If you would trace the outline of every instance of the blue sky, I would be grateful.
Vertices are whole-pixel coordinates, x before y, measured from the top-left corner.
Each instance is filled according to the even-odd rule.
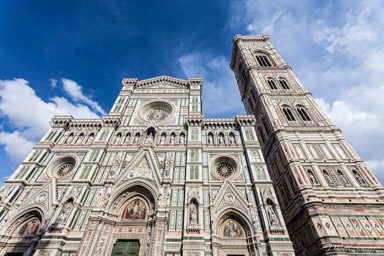
[[[286,1],[282,0],[194,1],[79,1],[25,1],[1,0],[0,5],[0,162],[0,183],[11,174],[49,127],[48,122],[52,116],[68,114],[78,118],[96,118],[108,112],[121,88],[121,80],[126,77],[149,78],[161,75],[167,75],[181,78],[204,77],[203,114],[207,117],[231,117],[244,112],[234,77],[229,67],[232,48],[232,38],[237,34],[269,34],[274,45],[296,74],[343,133],[377,176],[384,182],[384,128],[384,66],[382,62],[384,58],[384,1]]]

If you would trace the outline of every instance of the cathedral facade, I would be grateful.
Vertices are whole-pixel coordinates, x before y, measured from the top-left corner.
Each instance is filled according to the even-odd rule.
[[[228,118],[203,118],[201,96],[204,82],[199,78],[180,79],[164,76],[144,80],[124,79],[122,88],[109,114],[99,119],[75,119],[70,116],[56,116],[50,121],[51,128],[6,182],[0,191],[0,255],[73,256],[161,255],[174,256],[240,256],[347,255],[351,254],[368,255],[383,253],[384,223],[383,188],[338,130],[325,115],[271,44],[268,36],[235,36],[231,67],[235,74],[247,114]]]
[[[293,256],[294,252],[255,131],[256,120],[253,115],[238,115],[232,119],[205,119],[201,112],[202,78],[192,78],[185,80],[164,76],[140,81],[133,79],[124,79],[122,88],[109,114],[97,120],[74,119],[70,116],[56,116],[50,121],[51,128],[1,189],[0,255],[36,255],[40,256],[109,255],[166,255],[170,256],[237,255],[266,255]]]

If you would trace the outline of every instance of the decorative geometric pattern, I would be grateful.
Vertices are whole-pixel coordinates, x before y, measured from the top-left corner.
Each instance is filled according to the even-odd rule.
[[[170,114],[167,110],[159,108],[155,108],[157,109],[152,109],[148,111],[146,115],[146,119],[149,121],[162,121],[166,119]]]
[[[66,162],[61,164],[56,168],[55,172],[56,176],[61,177],[63,177],[67,175],[72,171],[74,166],[76,166],[72,163]]]
[[[226,163],[218,163],[216,166],[216,172],[222,177],[226,178],[230,176],[234,173],[234,169],[230,164]]]

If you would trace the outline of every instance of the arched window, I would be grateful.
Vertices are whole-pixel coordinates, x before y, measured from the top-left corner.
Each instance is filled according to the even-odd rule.
[[[82,142],[84,135],[84,133],[81,133],[77,138],[75,144],[80,144]]]
[[[275,90],[278,89],[274,81],[275,80],[270,79],[268,80],[267,81],[271,89]]]
[[[264,67],[270,67],[272,66],[270,61],[268,57],[260,53],[257,53],[255,57],[256,57],[257,63],[258,61],[259,66]]]
[[[335,185],[335,184],[332,178],[329,173],[325,170],[323,170],[323,174],[326,180],[329,185]]]
[[[74,134],[72,132],[67,138],[65,142],[63,143],[66,144],[70,144],[72,142]]]
[[[284,110],[283,111],[288,121],[295,121],[295,119],[290,109],[286,107],[282,109]]]
[[[87,144],[92,143],[92,142],[94,138],[94,133],[91,133],[87,138],[85,142],[85,144]]]
[[[346,185],[350,184],[349,180],[348,180],[342,171],[338,170],[337,169],[337,173],[340,179],[343,183],[345,185]]]
[[[316,185],[318,185],[319,184],[314,174],[311,170],[308,169],[307,171],[311,184]]]
[[[311,121],[311,120],[308,114],[307,113],[306,109],[303,107],[298,107],[297,110],[301,117],[303,121]]]
[[[283,89],[290,89],[290,88],[288,84],[284,79],[280,79],[279,82]]]
[[[356,170],[352,170],[352,172],[355,178],[359,184],[363,186],[367,185],[366,181],[364,180],[360,174],[360,172],[359,174]]]

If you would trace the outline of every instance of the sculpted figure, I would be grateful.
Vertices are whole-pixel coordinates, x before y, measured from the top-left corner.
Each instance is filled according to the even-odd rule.
[[[224,144],[224,138],[223,134],[220,134],[219,137],[219,144]]]
[[[213,135],[210,133],[208,136],[208,144],[213,144]]]

